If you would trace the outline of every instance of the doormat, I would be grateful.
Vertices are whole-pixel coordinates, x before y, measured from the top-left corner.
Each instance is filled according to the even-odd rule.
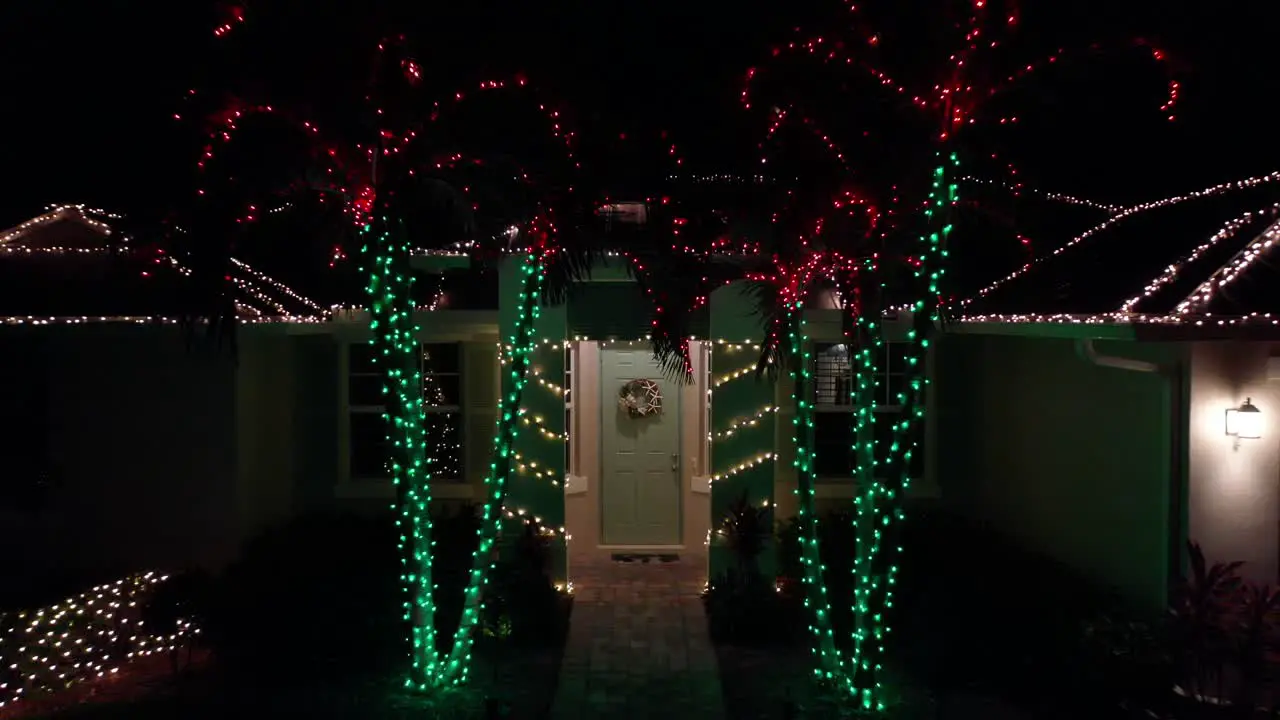
[[[675,562],[679,560],[678,554],[615,554],[610,555],[614,562],[629,563],[646,563],[655,562],[668,563]]]

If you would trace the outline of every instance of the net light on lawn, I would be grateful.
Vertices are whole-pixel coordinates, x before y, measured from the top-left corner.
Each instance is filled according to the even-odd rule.
[[[1226,434],[1241,439],[1257,439],[1261,437],[1262,427],[1262,413],[1256,406],[1251,403],[1251,399],[1247,399],[1239,407],[1226,410]]]

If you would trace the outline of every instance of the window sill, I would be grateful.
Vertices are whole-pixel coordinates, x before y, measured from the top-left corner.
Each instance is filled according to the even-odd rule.
[[[395,486],[390,479],[370,479],[368,480],[354,480],[338,484],[335,489],[335,497],[339,499],[360,500],[393,500],[395,496]],[[447,479],[432,481],[431,490],[431,499],[452,500],[470,500],[474,498],[474,488],[469,482]]]
[[[814,494],[816,499],[853,499],[858,484],[851,478],[818,477],[814,485]],[[927,485],[921,481],[917,480],[908,488],[907,497],[911,499],[923,498],[928,499],[936,499],[941,497],[940,489],[935,485]]]

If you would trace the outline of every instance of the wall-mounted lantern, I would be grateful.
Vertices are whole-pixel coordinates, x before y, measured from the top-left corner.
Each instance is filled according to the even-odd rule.
[[[1261,411],[1251,403],[1251,399],[1247,399],[1244,403],[1237,408],[1227,409],[1226,414],[1226,434],[1241,439],[1256,439],[1261,437],[1262,425]]]

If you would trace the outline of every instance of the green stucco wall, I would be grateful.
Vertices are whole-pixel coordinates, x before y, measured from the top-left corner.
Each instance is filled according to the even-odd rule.
[[[1164,606],[1170,579],[1170,503],[1175,469],[1171,381],[1163,375],[1094,366],[1078,353],[1075,341],[1064,339],[943,334],[935,347],[930,458],[946,507],[984,523],[1028,549],[1056,558],[1095,582],[1118,590],[1131,601],[1152,609]],[[1179,358],[1178,346],[1098,341],[1096,352],[1171,364]]]
[[[529,420],[540,419],[542,428],[557,434],[566,433],[564,399],[538,383],[538,375],[560,386],[564,381],[564,342],[567,330],[566,309],[564,305],[542,306],[533,334],[539,341],[531,359],[530,376],[523,392],[522,405]],[[514,511],[522,510],[539,518],[546,527],[559,528],[565,524],[563,487],[528,473],[514,472],[509,480],[507,509]],[[520,458],[518,464],[535,464],[552,472],[557,481],[562,482],[566,472],[566,449],[563,440],[546,438],[535,423],[520,428],[514,450]],[[501,267],[501,296],[499,320],[499,332],[505,346],[515,333],[522,283],[521,267],[519,259],[508,259]],[[555,582],[566,581],[566,547],[562,538],[552,541],[552,571]],[[509,367],[503,366],[500,371],[503,393],[514,387]],[[509,521],[505,527],[511,532],[520,529],[517,523]]]
[[[754,367],[761,355],[751,346],[764,336],[760,318],[752,313],[755,304],[746,293],[744,284],[736,283],[716,290],[710,298],[710,329],[712,338],[746,343],[738,348],[719,342],[712,344],[710,370],[711,382],[711,413],[710,430],[713,435],[730,426],[736,419],[753,416],[763,407],[777,403],[776,384],[767,376],[757,377],[754,371],[715,387],[716,383],[732,373]],[[779,466],[776,458],[711,482],[711,526],[713,538],[709,548],[709,577],[714,578],[734,564],[726,548],[714,538],[732,504],[745,494],[752,504],[775,503],[775,478]],[[756,426],[712,442],[710,453],[711,476],[720,476],[764,453],[773,452],[775,433],[781,434],[790,428],[777,429],[777,415],[768,413]],[[760,557],[761,570],[770,576],[775,571],[774,552],[770,546]]]

